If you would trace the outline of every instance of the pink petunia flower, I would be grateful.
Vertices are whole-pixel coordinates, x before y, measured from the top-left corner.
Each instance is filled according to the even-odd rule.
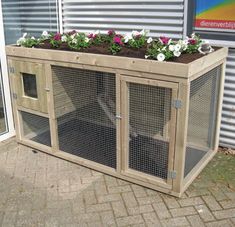
[[[67,34],[71,36],[72,35],[77,33],[77,31],[75,30],[73,30],[67,33]]]
[[[87,36],[89,37],[87,38],[94,39],[98,36],[96,34],[91,33]]]
[[[160,42],[164,45],[167,45],[169,43],[170,39],[170,38],[162,36],[162,37],[159,38]]]
[[[109,36],[111,36],[115,34],[115,31],[113,30],[109,30],[108,33]]]
[[[123,43],[120,36],[114,36],[113,40],[114,42],[115,43],[119,45],[123,45]]]
[[[193,39],[189,39],[188,41],[190,45],[194,45],[197,44],[197,40]]]
[[[54,40],[59,41],[61,40],[61,34],[60,33],[56,33],[53,38]]]

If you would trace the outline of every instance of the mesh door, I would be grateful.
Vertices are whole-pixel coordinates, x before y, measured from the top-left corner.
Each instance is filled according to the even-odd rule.
[[[49,119],[44,117],[32,114],[27,112],[21,111],[20,112],[22,120],[23,132],[23,136],[28,139],[44,145],[51,146],[50,128],[49,125]]]
[[[59,146],[60,150],[64,151],[95,162],[111,167],[116,168],[116,121],[115,116],[116,112],[115,81],[115,75],[101,72],[54,66],[52,68],[54,93],[55,111],[57,119],[58,129]]]
[[[169,124],[171,112],[171,98],[172,94],[171,89],[147,85],[129,83],[129,168],[152,175],[157,176],[163,179],[167,179],[168,165],[169,143]]]
[[[221,67],[219,66],[210,71],[198,78],[192,81],[190,85],[190,92],[189,115],[188,125],[187,142],[186,154],[185,169],[185,177],[192,169],[202,158],[209,150],[214,149],[215,130],[217,118],[218,93],[219,91],[219,83],[221,72]]]

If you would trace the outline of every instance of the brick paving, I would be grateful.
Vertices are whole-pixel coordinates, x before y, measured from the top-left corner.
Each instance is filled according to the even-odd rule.
[[[131,226],[136,227],[147,226],[151,226],[155,227],[159,226],[168,227],[179,226],[220,227],[235,226],[235,190],[230,185],[222,184],[208,180],[195,180],[194,182],[184,194],[181,199],[176,198],[121,180],[43,153],[35,151],[30,148],[21,145],[17,145],[14,139],[0,143],[0,226],[23,226],[30,227],[43,226],[54,227],[59,226],[63,227],[72,226],[90,227],[119,226]]]

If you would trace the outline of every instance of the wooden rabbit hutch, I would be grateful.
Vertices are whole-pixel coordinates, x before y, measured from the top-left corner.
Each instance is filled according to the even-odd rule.
[[[151,60],[64,51],[6,46],[10,77],[18,142],[42,151],[117,177],[138,184],[176,196],[180,196],[214,155],[217,149],[220,124],[221,105],[223,92],[224,71],[227,52],[227,48],[221,48],[210,54],[204,56],[187,64],[170,62],[159,62]]]

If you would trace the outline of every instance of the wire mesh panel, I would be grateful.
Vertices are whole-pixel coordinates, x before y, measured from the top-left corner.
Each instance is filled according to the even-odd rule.
[[[168,88],[133,83],[129,83],[129,155],[129,168],[165,179],[167,178],[168,168],[169,142],[169,126],[171,111],[172,90]]]
[[[22,120],[23,132],[24,137],[35,142],[39,143],[44,145],[51,146],[51,140],[49,123],[49,119],[44,117],[29,113],[28,112],[20,111],[21,116]]]
[[[188,125],[187,142],[186,154],[185,167],[185,177],[192,169],[202,158],[209,150],[214,149],[215,134],[215,130],[217,118],[218,93],[219,91],[219,83],[221,72],[221,66],[218,66],[200,77],[192,81],[190,85],[190,92],[189,115]]]
[[[52,66],[53,83],[55,110],[57,120],[58,128],[59,147],[61,151],[67,152],[92,161],[114,168],[116,168],[116,110],[115,75],[107,73],[87,70],[56,66]]]

